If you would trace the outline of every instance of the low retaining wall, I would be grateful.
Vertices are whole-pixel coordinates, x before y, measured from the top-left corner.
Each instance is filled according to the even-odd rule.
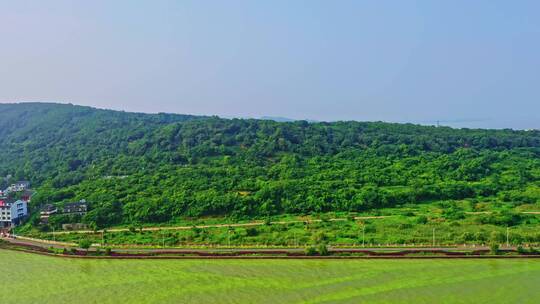
[[[457,259],[468,259],[472,258],[479,259],[494,258],[498,259],[503,258],[511,259],[520,258],[540,258],[540,255],[489,255],[487,250],[478,250],[470,252],[453,252],[438,250],[411,250],[395,252],[377,252],[366,250],[356,250],[352,249],[346,252],[342,251],[330,251],[330,254],[357,253],[366,254],[361,256],[347,256],[337,255],[321,256],[317,255],[311,256],[307,256],[303,253],[299,252],[291,252],[286,250],[278,251],[255,251],[217,252],[185,251],[180,252],[163,250],[146,253],[131,253],[113,252],[105,256],[89,255],[87,251],[80,250],[66,251],[72,254],[57,254],[49,252],[46,248],[27,244],[7,244],[2,248],[56,257],[69,258],[112,259],[334,259],[338,260],[355,259]],[[410,254],[428,254],[426,255],[412,255]],[[514,251],[501,251],[508,253]]]

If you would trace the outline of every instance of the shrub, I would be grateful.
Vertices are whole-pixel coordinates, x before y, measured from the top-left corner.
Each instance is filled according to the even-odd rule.
[[[409,229],[413,227],[413,225],[409,223],[401,223],[397,225],[398,229],[402,230],[407,229]]]
[[[500,243],[504,241],[505,240],[505,236],[502,232],[494,231],[490,234],[490,241],[494,243]]]
[[[536,255],[540,253],[540,251],[537,249],[533,247],[529,247],[528,252],[526,252],[530,254],[534,254]]]
[[[417,217],[416,221],[418,225],[419,224],[426,224],[428,222],[428,218],[426,216],[420,215],[422,216]]]
[[[253,227],[249,227],[251,228],[246,228],[246,236],[250,236],[251,237],[256,236],[258,235],[258,231],[257,228]]]
[[[310,246],[305,249],[305,254],[308,256],[313,256],[317,254],[317,250],[314,247]]]
[[[327,245],[325,244],[320,244],[318,247],[318,251],[321,256],[325,256],[329,255],[329,251]]]
[[[490,253],[494,255],[498,255],[499,253],[499,244],[495,243],[491,243],[493,244],[490,244]]]
[[[327,240],[328,236],[322,231],[318,231],[312,236],[312,240],[313,240],[315,244],[318,243],[320,243]]]
[[[461,242],[465,243],[469,241],[472,241],[474,238],[473,234],[469,232],[464,232],[458,237],[458,241]]]
[[[82,239],[79,243],[79,247],[83,249],[87,250],[91,247],[92,243],[89,239]]]

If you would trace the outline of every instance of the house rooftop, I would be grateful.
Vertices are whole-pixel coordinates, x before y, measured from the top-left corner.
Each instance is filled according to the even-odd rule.
[[[11,198],[3,198],[5,199],[0,199],[0,207],[9,206],[15,202],[15,200]]]
[[[87,205],[86,201],[82,200],[84,201],[75,202],[71,202],[64,204],[64,207],[72,207],[81,206],[85,206]]]
[[[57,207],[51,204],[48,204],[44,205],[41,209],[41,211],[48,212],[49,212],[53,211],[57,209]]]

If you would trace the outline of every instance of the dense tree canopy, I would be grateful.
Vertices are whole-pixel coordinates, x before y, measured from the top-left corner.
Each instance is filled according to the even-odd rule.
[[[12,175],[14,179],[30,179],[39,189],[32,203],[34,209],[45,203],[61,204],[69,200],[86,199],[90,204],[90,212],[81,220],[102,227],[123,223],[165,222],[181,216],[230,215],[242,217],[263,216],[284,213],[306,213],[330,211],[357,211],[434,200],[489,197],[519,203],[540,201],[540,131],[460,129],[376,122],[279,122],[249,119],[227,119],[167,114],[144,114],[120,112],[68,105],[34,104],[0,105],[0,176]]]

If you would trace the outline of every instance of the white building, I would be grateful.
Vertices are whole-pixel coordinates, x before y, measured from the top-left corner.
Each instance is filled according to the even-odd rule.
[[[6,190],[6,192],[20,192],[29,189],[30,185],[30,182],[26,181],[19,181],[9,186]]]
[[[0,199],[0,228],[8,228],[20,224],[21,220],[28,214],[27,203],[26,201],[20,200],[15,201],[12,199]]]

